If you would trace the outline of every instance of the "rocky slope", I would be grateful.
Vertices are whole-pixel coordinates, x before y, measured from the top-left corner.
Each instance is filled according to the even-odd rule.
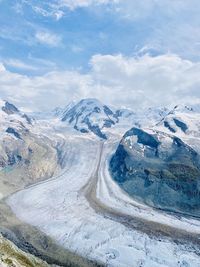
[[[143,202],[154,207],[172,211],[176,211],[200,217],[200,165],[199,161],[200,149],[200,105],[190,106],[183,105],[181,106],[175,106],[172,110],[168,112],[152,126],[147,128],[133,128],[126,133],[122,139],[120,144],[110,163],[110,169],[114,178],[122,187],[126,191],[133,197],[138,199]]]
[[[0,235],[0,266],[3,267],[46,267],[50,266],[45,262],[37,258],[30,254],[24,252],[19,249],[12,243],[4,238]]]
[[[46,136],[34,131],[34,120],[30,118],[25,114],[19,111],[14,105],[9,103],[6,101],[0,101],[0,198],[1,198],[16,190],[22,188],[39,180],[47,178],[53,175],[57,167],[57,149],[53,146],[53,142]]]
[[[153,207],[200,217],[200,158],[198,146],[198,138],[192,138],[199,133],[198,128],[198,114],[192,114],[196,121],[187,120],[185,114],[180,114],[170,113],[167,117],[162,120],[157,126],[151,129],[145,129],[133,128],[127,132],[122,139],[117,149],[110,162],[110,170],[113,177],[128,194],[137,199]],[[166,128],[166,122],[170,123]],[[158,131],[163,129],[167,131]],[[174,130],[171,130],[172,126]]]

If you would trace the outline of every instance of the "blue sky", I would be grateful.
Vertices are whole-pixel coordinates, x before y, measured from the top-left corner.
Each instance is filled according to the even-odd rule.
[[[49,97],[49,103],[52,107],[65,104],[75,98],[90,97],[98,96],[101,100],[114,105],[144,107],[154,105],[167,105],[172,102],[183,101],[189,97],[192,102],[199,98],[198,91],[199,81],[197,76],[200,57],[200,2],[196,0],[165,0],[161,1],[157,0],[60,0],[45,1],[26,0],[0,0],[0,62],[2,70],[0,74],[0,90],[1,96],[7,98],[25,108],[28,100],[32,109],[47,109],[49,105],[43,105],[43,98]],[[164,102],[161,97],[164,91],[171,92]],[[155,79],[148,75],[153,72]],[[155,92],[155,96],[152,100],[152,92]],[[183,78],[187,80],[183,86]],[[162,76],[162,80],[157,79]]]
[[[63,69],[64,68],[71,69],[76,68],[87,69],[90,58],[95,54],[116,54],[121,53],[127,55],[133,55],[133,53],[145,46],[147,37],[151,32],[151,26],[146,23],[140,22],[133,22],[120,16],[114,9],[113,5],[105,5],[84,7],[71,10],[66,8],[62,9],[64,13],[61,19],[57,19],[53,15],[45,16],[33,8],[46,8],[49,13],[51,11],[43,3],[46,1],[32,1],[32,4],[27,4],[22,1],[7,1],[3,0],[1,3],[0,16],[0,21],[2,26],[0,31],[1,43],[1,57],[5,62],[11,58],[22,61],[29,65],[37,65],[37,59],[51,61],[55,67]],[[40,34],[46,35],[46,39],[40,40]],[[24,69],[17,70],[23,72],[28,71],[24,66]],[[28,70],[30,74],[34,74],[34,71]],[[11,63],[7,68],[11,69]],[[42,68],[37,71],[42,71]]]

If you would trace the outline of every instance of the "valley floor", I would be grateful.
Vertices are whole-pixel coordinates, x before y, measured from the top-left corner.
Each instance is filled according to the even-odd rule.
[[[154,210],[132,200],[112,181],[108,171],[108,164],[109,158],[119,142],[120,137],[114,136],[104,143],[92,137],[74,134],[65,135],[65,144],[63,148],[64,158],[62,174],[29,187],[14,194],[8,198],[7,202],[19,219],[37,228],[48,235],[60,245],[73,252],[86,258],[94,260],[107,266],[128,267],[200,267],[200,222],[193,219],[186,219]]]

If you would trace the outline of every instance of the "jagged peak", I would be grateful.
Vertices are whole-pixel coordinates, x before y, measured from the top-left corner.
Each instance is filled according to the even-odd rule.
[[[7,114],[9,115],[17,113],[19,113],[19,109],[13,104],[7,101],[8,100],[4,100],[2,101],[1,102],[1,107],[2,111],[3,111]]]
[[[32,119],[26,115],[26,114],[22,112],[13,104],[6,100],[4,100],[0,99],[0,110],[1,118],[6,118],[8,116],[18,116],[15,119],[17,118],[17,120],[20,118],[24,120],[29,124],[32,124]]]

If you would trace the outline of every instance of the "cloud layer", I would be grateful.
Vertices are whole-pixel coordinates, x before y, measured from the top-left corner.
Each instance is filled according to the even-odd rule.
[[[97,97],[107,104],[119,106],[125,106],[133,109],[144,108],[151,106],[172,106],[181,103],[193,103],[199,101],[200,97],[200,63],[196,63],[183,59],[176,55],[170,54],[153,57],[146,55],[139,57],[125,57],[122,55],[96,55],[91,58],[90,65],[90,70],[85,74],[75,71],[58,71],[50,72],[42,76],[30,77],[10,72],[0,65],[0,95],[26,109],[39,110],[47,110],[52,109],[56,106],[66,105],[70,101],[74,99],[79,99],[87,97]]]
[[[199,16],[200,4],[199,0],[178,0],[174,1],[166,0],[57,0],[50,1],[46,0],[41,1],[35,0],[17,0],[10,5],[7,1],[1,1],[0,20],[2,25],[0,31],[1,46],[0,67],[0,96],[6,98],[25,108],[30,108],[34,110],[43,110],[50,109],[56,106],[65,105],[74,98],[96,97],[108,104],[133,108],[141,108],[154,105],[174,105],[181,102],[197,102],[200,96],[199,90],[200,82],[199,74],[200,68],[200,55],[199,51],[200,45]]]

